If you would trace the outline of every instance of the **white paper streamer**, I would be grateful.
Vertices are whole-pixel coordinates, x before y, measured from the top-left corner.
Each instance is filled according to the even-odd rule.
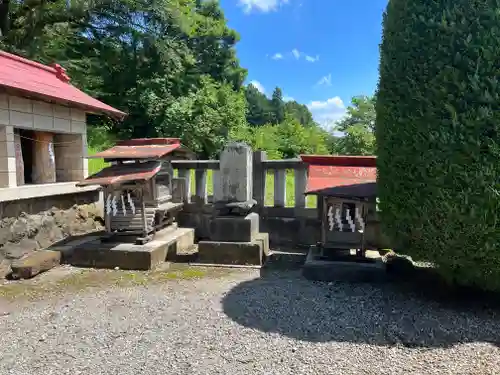
[[[116,195],[114,195],[112,200],[111,203],[112,210],[113,216],[116,216],[118,211],[116,199]]]
[[[50,158],[52,165],[54,165],[55,161],[55,157],[53,144],[51,141],[48,145],[48,150]]]
[[[332,231],[334,227],[335,223],[334,221],[333,206],[330,206],[327,213],[329,228],[330,231]]]
[[[350,227],[352,232],[355,232],[355,225],[352,219],[350,214],[350,210],[348,209],[346,209],[346,218]]]
[[[343,232],[343,227],[341,217],[341,213],[339,208],[336,209],[335,218],[339,227],[339,231]]]
[[[364,232],[365,228],[365,224],[363,219],[361,215],[358,207],[356,207],[355,212],[356,219],[357,219],[361,229],[359,230],[362,232]]]
[[[130,206],[131,210],[133,214],[134,215],[135,215],[135,211],[136,212],[134,204],[130,194],[130,192],[128,192],[127,195],[128,202]]]
[[[125,199],[123,194],[120,195],[121,200],[122,210],[124,216],[126,216],[127,212],[126,211]]]
[[[113,195],[109,194],[106,201],[106,214],[109,215],[111,214],[111,204],[112,196]]]

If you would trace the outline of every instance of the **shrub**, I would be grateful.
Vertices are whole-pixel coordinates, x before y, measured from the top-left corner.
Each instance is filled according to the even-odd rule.
[[[384,32],[381,47],[380,78],[376,105],[377,119],[376,133],[378,148],[379,195],[385,229],[399,247],[414,258],[425,258],[436,263],[446,280],[490,289],[500,289],[500,147],[500,63],[500,2],[491,0],[390,0],[384,18]]]

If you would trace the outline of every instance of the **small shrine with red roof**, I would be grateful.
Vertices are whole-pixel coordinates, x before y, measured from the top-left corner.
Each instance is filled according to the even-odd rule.
[[[372,259],[366,256],[366,249],[371,247],[375,244],[367,243],[367,231],[379,229],[372,227],[376,214],[376,177],[377,173],[375,156],[324,156],[304,155],[300,157],[309,167],[306,195],[316,195],[318,203],[318,219],[321,224],[320,241],[310,249],[305,269],[311,264],[329,262],[363,263],[367,265],[372,265],[376,268],[380,266],[378,259]]]
[[[194,154],[182,146],[179,138],[153,138],[151,139],[135,139],[120,141],[114,147],[96,154],[91,158],[102,158],[111,165],[78,183],[80,187],[100,185],[104,190],[106,230],[109,238],[119,236],[136,236],[137,244],[143,244],[150,241],[156,232],[174,224],[176,216],[183,206],[184,198],[183,193],[186,189],[179,184],[185,184],[185,180],[181,178],[175,178],[171,160],[184,160],[194,158]]]
[[[70,78],[62,67],[56,64],[48,66],[0,50],[0,201],[34,198],[55,195],[74,193],[86,190],[75,186],[76,182],[88,176],[86,113],[105,115],[120,120],[127,114],[89,96],[70,83]]]

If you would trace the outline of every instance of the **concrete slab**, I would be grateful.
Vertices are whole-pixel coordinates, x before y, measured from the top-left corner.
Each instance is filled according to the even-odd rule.
[[[91,241],[77,246],[73,249],[70,262],[73,266],[101,268],[114,268],[118,267],[125,270],[149,270],[166,261],[168,254],[179,250],[186,249],[193,245],[194,237],[194,230],[190,228],[176,228],[173,230],[167,228],[157,233],[154,240],[143,245],[135,245],[134,243],[118,242],[102,242],[98,240]]]
[[[213,264],[246,265],[256,265],[261,266],[269,253],[269,237],[267,233],[259,233],[256,239],[250,242],[233,242],[211,241],[200,241],[198,245],[198,263]]]
[[[307,251],[279,251],[271,250],[267,261],[264,266],[274,269],[300,269],[303,265],[307,256]]]
[[[388,277],[385,264],[381,258],[372,258],[365,262],[358,262],[346,260],[318,260],[315,252],[315,248],[308,253],[302,269],[302,273],[304,277],[310,280],[327,282],[334,281],[367,282],[377,282],[386,281]]]

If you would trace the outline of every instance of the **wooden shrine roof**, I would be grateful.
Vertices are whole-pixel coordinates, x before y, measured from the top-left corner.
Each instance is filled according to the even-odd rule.
[[[84,180],[78,183],[77,186],[99,185],[104,186],[119,184],[136,181],[145,181],[150,179],[156,175],[160,170],[162,165],[161,161],[147,161],[140,163],[128,163],[113,165],[105,168],[95,174],[88,177]]]

